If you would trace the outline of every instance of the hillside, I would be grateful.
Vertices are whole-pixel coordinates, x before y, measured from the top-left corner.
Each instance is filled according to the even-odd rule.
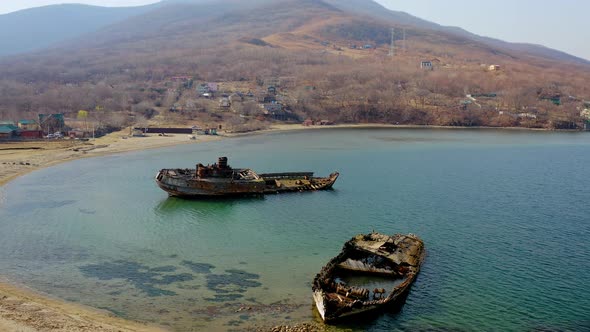
[[[340,9],[350,12],[362,14],[369,17],[373,17],[401,25],[410,26],[420,29],[436,31],[466,38],[483,43],[496,48],[505,49],[514,51],[533,56],[554,60],[570,62],[582,64],[590,64],[590,61],[576,57],[566,53],[539,45],[520,43],[511,43],[496,39],[477,35],[458,27],[454,27],[444,26],[412,16],[404,12],[389,10],[375,2],[371,1],[357,0],[324,0]]]
[[[281,1],[188,0],[164,2],[144,12],[108,25],[44,52],[0,60],[0,115],[4,118],[39,112],[62,112],[74,114],[81,109],[107,109],[101,116],[90,113],[104,123],[107,112],[113,123],[148,121],[166,123],[190,122],[206,125],[222,122],[236,128],[257,128],[269,121],[301,121],[307,118],[351,123],[364,122],[474,126],[518,126],[552,128],[578,128],[584,125],[579,111],[590,98],[587,82],[590,78],[590,67],[585,60],[539,46],[509,43],[477,36],[457,28],[445,27],[400,12],[388,11],[373,1],[350,0],[285,0]],[[201,98],[195,86],[205,82],[218,82],[221,90],[214,100]],[[395,57],[388,56],[392,26],[396,32]],[[241,97],[222,107],[224,93],[229,96],[238,92]],[[433,71],[420,68],[422,61],[431,62]],[[263,99],[281,105],[280,111],[273,106],[264,105]],[[269,85],[279,90],[269,96]],[[559,97],[560,105],[547,101]],[[253,97],[243,98],[246,91]]]

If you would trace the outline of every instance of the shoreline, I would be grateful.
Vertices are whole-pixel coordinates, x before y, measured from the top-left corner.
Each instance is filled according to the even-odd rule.
[[[184,144],[198,144],[202,142],[209,142],[229,138],[302,130],[316,130],[336,128],[435,128],[433,127],[409,126],[374,124],[349,124],[325,126],[311,126],[307,127],[299,124],[272,125],[269,129],[240,133],[227,133],[223,135],[215,136],[199,135],[196,140],[189,140],[187,136],[182,134],[165,136],[151,135],[144,137],[130,137],[126,139],[121,138],[126,135],[127,130],[111,133],[103,137],[87,142],[67,140],[8,141],[4,142],[0,141],[0,188],[19,177],[38,170],[78,159],[97,157],[122,153],[169,147]],[[2,144],[17,145],[18,147],[11,149],[2,149]]]
[[[121,318],[107,311],[55,298],[20,285],[15,285],[4,279],[0,279],[0,331],[18,331],[22,332],[53,331],[79,332],[86,331],[117,332],[133,332],[137,331],[156,332],[168,331],[154,324],[138,322]]]
[[[83,142],[66,140],[60,141],[44,141],[0,142],[0,188],[17,178],[31,172],[74,160],[111,155],[122,153],[169,147],[186,144],[198,144],[202,142],[209,142],[223,139],[225,136],[200,136],[197,141],[189,140],[185,135],[151,136],[122,139],[122,132],[115,132],[89,142]],[[2,149],[2,144],[26,145],[24,147]]]
[[[195,144],[220,140],[222,139],[274,133],[308,130],[323,130],[348,128],[353,129],[389,128],[394,129],[431,129],[454,130],[493,130],[547,132],[569,132],[573,133],[584,132],[577,130],[553,130],[541,128],[506,127],[457,127],[426,125],[365,124],[342,124],[322,126],[304,126],[300,124],[281,124],[272,126],[268,129],[239,133],[230,132],[220,136],[208,136],[204,135],[198,136],[196,141],[189,140],[185,135],[151,136],[122,139],[126,130],[112,133],[85,144],[81,142],[77,145],[71,141],[65,147],[53,149],[37,148],[37,154],[30,154],[22,153],[13,157],[26,159],[40,157],[40,164],[23,165],[6,163],[14,162],[12,156],[3,153],[2,144],[13,144],[26,143],[37,146],[53,143],[57,141],[5,142],[0,141],[0,188],[17,178],[34,171],[74,160],[145,150],[169,147],[184,144]],[[11,170],[6,170],[7,166],[18,166],[30,166],[25,169]],[[70,154],[65,150],[71,150]],[[136,142],[141,144],[130,144]],[[60,142],[69,142],[65,140]]]
[[[109,134],[90,142],[64,140],[60,141],[7,142],[5,147],[0,141],[0,191],[8,183],[31,172],[63,163],[80,159],[189,144],[197,144],[231,138],[304,130],[314,130],[346,128],[368,129],[373,128],[426,129],[463,130],[467,129],[478,130],[484,129],[493,130],[552,131],[553,130],[524,128],[458,127],[370,124],[350,124],[323,126],[304,126],[300,124],[289,124],[285,125],[276,125],[264,130],[242,133],[230,133],[219,136],[198,136],[196,140],[191,140],[185,135],[134,137],[124,138],[126,130]],[[166,331],[159,327],[127,320],[101,310],[55,298],[5,279],[0,276],[0,330],[30,332],[53,330],[73,332],[90,331]]]

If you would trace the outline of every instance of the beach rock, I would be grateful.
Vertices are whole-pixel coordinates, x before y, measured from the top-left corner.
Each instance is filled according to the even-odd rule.
[[[257,329],[257,332],[316,332],[323,331],[320,325],[313,323],[300,323],[302,324],[290,325],[278,325],[271,328],[265,328]]]
[[[307,323],[303,323],[305,324],[300,324],[292,326],[284,326],[280,327],[279,331],[282,332],[315,332],[320,331],[320,330],[319,326]]]

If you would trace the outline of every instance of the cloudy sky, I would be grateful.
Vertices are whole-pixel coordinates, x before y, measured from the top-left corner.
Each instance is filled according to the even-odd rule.
[[[590,60],[590,30],[588,26],[590,7],[590,0],[497,0],[493,1],[453,0],[376,0],[381,4],[390,9],[404,11],[421,18],[444,25],[458,26],[477,34],[513,42],[525,42],[539,44],[560,50]],[[58,3],[73,2],[105,6],[134,6],[157,2],[152,0],[5,0],[0,0],[0,14],[7,13],[22,9]]]

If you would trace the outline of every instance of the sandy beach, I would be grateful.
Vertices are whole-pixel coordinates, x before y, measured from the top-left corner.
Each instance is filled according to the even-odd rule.
[[[128,130],[112,133],[92,141],[68,140],[55,140],[12,142],[0,142],[0,187],[17,177],[38,169],[77,159],[133,151],[165,147],[183,144],[195,144],[222,139],[222,136],[199,136],[197,140],[191,140],[185,135],[172,135],[162,136],[154,135],[143,137],[127,137]]]
[[[166,331],[161,328],[118,318],[111,314],[78,304],[73,304],[51,298],[21,287],[10,286],[5,282],[0,282],[0,331],[38,332],[45,331],[66,331],[70,332],[93,331],[116,332],[145,331],[149,332]]]

